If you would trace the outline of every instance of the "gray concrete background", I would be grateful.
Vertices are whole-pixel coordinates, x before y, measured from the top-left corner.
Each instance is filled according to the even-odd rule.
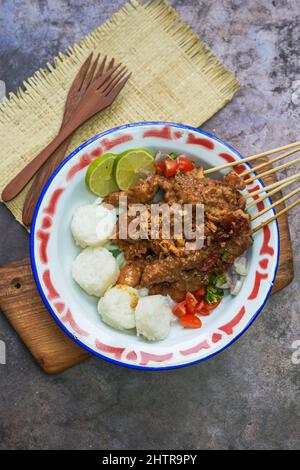
[[[255,323],[239,341],[226,351],[205,363],[166,373],[140,372],[115,366],[95,358],[58,376],[50,377],[43,374],[4,317],[0,314],[0,339],[7,343],[7,366],[0,365],[0,449],[273,449],[296,449],[300,446],[299,381],[300,365],[292,364],[293,341],[300,340],[299,303],[299,274],[300,240],[298,234],[300,211],[296,209],[290,216],[295,262],[295,280],[288,288],[272,297]],[[300,69],[299,63],[300,5],[298,0],[200,0],[172,0],[172,4],[180,14],[237,75],[241,83],[241,90],[236,99],[203,127],[236,147],[242,152],[249,154],[299,139]],[[6,82],[8,91],[13,90],[25,79],[52,57],[109,18],[124,1],[64,0],[0,0],[0,78]],[[28,254],[28,236],[2,204],[0,210],[0,265]],[[295,170],[281,172],[282,177],[292,174]]]

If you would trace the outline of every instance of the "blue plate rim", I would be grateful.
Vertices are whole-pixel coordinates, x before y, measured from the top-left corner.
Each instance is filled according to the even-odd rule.
[[[177,369],[197,364],[209,359],[223,352],[239,339],[255,321],[265,305],[270,295],[278,269],[280,250],[280,238],[278,222],[276,218],[277,240],[277,259],[273,278],[270,287],[262,304],[242,331],[225,346],[219,350],[200,359],[182,364],[178,364],[173,366],[153,367],[139,366],[132,364],[128,364],[105,356],[92,349],[70,332],[61,321],[51,306],[45,295],[40,282],[37,270],[34,254],[34,236],[37,217],[41,204],[49,186],[55,177],[61,170],[67,162],[75,156],[83,149],[98,139],[115,132],[129,128],[151,125],[156,125],[160,126],[167,125],[195,132],[208,137],[222,144],[234,153],[239,159],[243,160],[242,156],[237,150],[214,135],[200,129],[191,126],[173,122],[165,121],[144,121],[142,122],[132,123],[119,126],[113,128],[96,135],[77,148],[66,158],[63,161],[53,173],[45,185],[42,191],[35,209],[31,226],[30,239],[30,261],[35,282],[39,293],[45,306],[51,315],[63,331],[75,342],[93,355],[113,364],[132,369],[152,371],[159,371]],[[264,188],[265,186],[260,177],[258,179]],[[249,164],[245,163],[250,168]],[[274,208],[272,211],[275,214]]]

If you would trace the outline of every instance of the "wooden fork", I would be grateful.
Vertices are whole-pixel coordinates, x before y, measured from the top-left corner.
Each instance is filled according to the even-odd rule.
[[[63,160],[72,136],[69,136],[58,148],[45,163],[36,175],[35,180],[28,192],[24,204],[22,214],[22,218],[24,225],[30,226],[31,224],[35,208],[44,186],[52,174]],[[62,124],[61,128],[63,128],[72,117],[76,111],[82,97],[86,90],[92,82],[95,79],[103,74],[105,67],[105,63],[103,59],[101,66],[97,72],[98,60],[99,62],[99,54],[91,66],[92,58],[92,53],[86,60],[76,75],[70,88],[67,96]],[[108,64],[107,70],[111,68],[114,64],[114,58]]]
[[[6,202],[11,200],[16,197],[58,147],[79,127],[91,117],[111,105],[127,82],[131,75],[127,71],[126,67],[122,67],[120,62],[92,81],[85,91],[78,105],[77,111],[73,116],[60,131],[59,133],[47,147],[14,177],[12,181],[5,187],[2,193],[2,200]],[[105,65],[106,58],[103,59],[100,69]],[[90,78],[90,72],[86,73]]]

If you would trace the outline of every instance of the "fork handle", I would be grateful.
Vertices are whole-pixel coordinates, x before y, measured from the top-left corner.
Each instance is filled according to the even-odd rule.
[[[70,135],[58,148],[51,156],[38,172],[35,178],[34,182],[31,186],[26,196],[23,208],[22,215],[22,220],[24,225],[27,226],[31,225],[35,209],[40,196],[45,185],[53,173],[57,168],[63,160],[66,154],[67,149],[70,143],[71,137]]]
[[[86,121],[87,118],[79,115],[75,115],[61,130],[55,138],[48,144],[46,148],[22,169],[10,182],[4,189],[1,196],[3,201],[7,202],[13,199],[18,195],[53,153],[82,123]]]

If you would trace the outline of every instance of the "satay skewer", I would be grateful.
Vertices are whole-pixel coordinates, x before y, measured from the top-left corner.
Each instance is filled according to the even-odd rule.
[[[234,168],[232,167],[243,165],[243,164],[263,157],[262,153],[257,155],[255,155],[248,157],[244,158],[244,159],[231,162],[215,167],[204,170],[204,174],[206,175],[217,171],[229,168]],[[241,174],[241,176],[242,176],[255,171],[259,168],[273,163],[289,156],[300,151],[300,147],[298,147],[298,148],[290,150],[289,152],[283,153],[283,154],[273,158],[274,159],[269,159],[256,167],[253,167],[250,169]]]
[[[299,151],[300,151],[300,148],[297,148],[299,149],[293,151],[287,152],[274,158],[264,162],[239,174],[240,177],[244,177],[251,173],[256,172],[262,168],[269,165],[274,163]]]
[[[299,176],[295,178],[282,184],[277,185],[274,189],[263,195],[257,199],[253,200],[252,202],[247,205],[245,209],[248,210],[267,198],[280,191],[284,188],[288,186],[292,183],[297,181],[299,178]]]
[[[289,162],[288,162],[273,168],[262,173],[258,175],[256,175],[246,180],[245,181],[246,184],[250,184],[251,183],[257,179],[264,177],[275,172],[284,168],[286,168],[292,165],[300,162],[300,158],[297,159]]]
[[[300,203],[300,199],[298,199],[288,206],[267,220],[263,222],[252,230],[251,234],[253,235],[266,226],[273,221],[277,219],[281,216],[286,213]]]
[[[253,221],[270,210],[286,200],[290,198],[296,194],[300,191],[300,188],[297,188],[287,195],[281,198],[277,201],[259,212],[251,217],[251,221]]]
[[[276,182],[259,189],[253,192],[250,192],[246,194],[244,194],[244,198],[247,199],[251,199],[257,195],[258,195],[276,187],[280,186],[284,183],[290,183],[300,178],[300,173],[295,174],[297,175],[293,175],[282,180],[276,181]]]

